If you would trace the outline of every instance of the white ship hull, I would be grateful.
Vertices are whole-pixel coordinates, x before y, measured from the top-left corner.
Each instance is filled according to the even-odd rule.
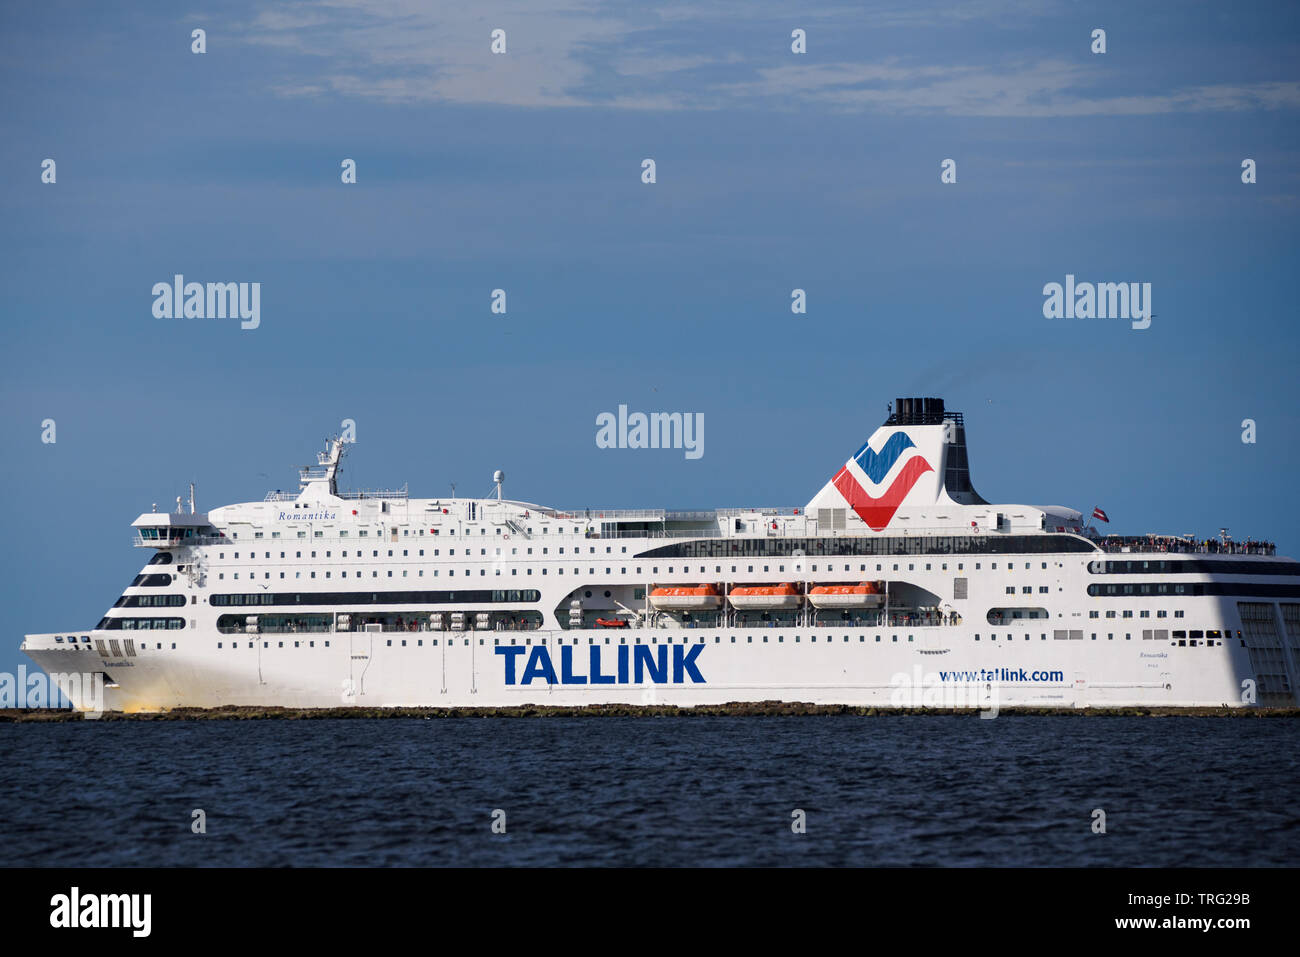
[[[1056,639],[1051,632],[995,639],[957,628],[872,629],[841,628],[640,629],[612,635],[605,629],[542,633],[333,633],[207,637],[172,651],[169,642],[139,642],[134,657],[102,658],[95,651],[25,650],[49,674],[102,669],[118,686],[105,691],[104,708],[131,712],[230,706],[341,707],[493,707],[538,704],[573,706],[611,703],[696,705],[769,700],[890,707],[1012,707],[1243,706],[1243,683],[1256,679],[1247,650],[1236,641],[1197,647],[1171,645],[1169,641]],[[549,663],[555,680],[541,673],[522,680],[536,648],[539,669]],[[504,648],[514,648],[514,681],[508,684]],[[693,670],[676,662],[696,649]]]

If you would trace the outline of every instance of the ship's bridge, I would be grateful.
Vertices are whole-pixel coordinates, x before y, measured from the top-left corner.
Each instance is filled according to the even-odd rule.
[[[133,543],[139,547],[152,547],[162,549],[189,544],[195,544],[207,535],[214,534],[207,513],[162,513],[152,512],[140,515],[131,525],[138,530]]]

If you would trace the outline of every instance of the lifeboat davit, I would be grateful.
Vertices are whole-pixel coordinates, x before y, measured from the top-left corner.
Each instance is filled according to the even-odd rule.
[[[813,587],[809,592],[809,600],[817,609],[840,609],[878,607],[883,599],[881,589],[876,583],[864,582],[857,585],[825,585]]]
[[[715,586],[710,585],[670,587],[661,587],[653,589],[650,594],[650,602],[658,611],[692,611],[715,610],[721,606],[722,598]]]
[[[741,609],[767,610],[793,608],[798,607],[802,601],[802,597],[793,584],[786,583],[772,586],[736,586],[731,589],[728,598],[734,608]]]

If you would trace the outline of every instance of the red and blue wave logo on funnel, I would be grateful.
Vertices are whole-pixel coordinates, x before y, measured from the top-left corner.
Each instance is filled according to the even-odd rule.
[[[933,470],[919,451],[906,459],[901,468],[895,470],[895,466],[915,444],[906,433],[899,431],[889,437],[879,452],[872,450],[868,443],[861,448],[832,479],[832,483],[855,513],[874,531],[880,531],[887,527],[898,508],[922,475]],[[891,473],[895,476],[881,494],[875,497],[867,490],[867,484],[878,488]]]

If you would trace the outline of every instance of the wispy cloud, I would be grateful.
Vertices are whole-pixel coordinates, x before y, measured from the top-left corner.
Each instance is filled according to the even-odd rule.
[[[1274,82],[1252,85],[1206,85],[1160,93],[1116,95],[1087,91],[1099,83],[1096,70],[1059,60],[1044,60],[1005,66],[931,66],[896,62],[793,65],[759,70],[759,80],[728,85],[727,91],[739,100],[794,96],[840,109],[900,113],[934,112],[952,115],[1037,117],[1107,115],[1133,115],[1214,110],[1294,109],[1300,105],[1300,82]]]
[[[322,4],[280,6],[259,13],[245,29],[244,40],[298,55],[292,76],[275,87],[283,95],[314,96],[328,93],[398,102],[485,103],[518,106],[578,106],[587,101],[569,92],[581,86],[588,69],[578,56],[588,45],[617,42],[622,26],[616,19],[600,15],[597,4],[576,0],[545,5],[544,9],[520,3],[433,7],[419,0],[329,0]],[[508,55],[496,56],[490,52],[491,31],[499,27],[507,32]]]
[[[830,5],[794,13],[761,3],[745,6],[744,33],[737,33],[733,4],[680,4],[653,11],[633,6],[614,8],[588,0],[507,2],[432,8],[421,0],[328,0],[264,9],[245,26],[243,40],[289,53],[274,92],[293,97],[341,96],[389,101],[546,107],[599,106],[633,110],[789,109],[808,104],[845,112],[1024,117],[1163,114],[1223,110],[1292,110],[1300,106],[1300,83],[1288,79],[1187,85],[1126,71],[1120,62],[1088,57],[1071,62],[1058,48],[1011,54],[997,44],[973,43],[966,48],[967,63],[936,51],[907,55],[865,52],[861,59],[844,59],[842,47],[833,61],[788,53],[790,24],[820,25],[822,47],[831,47],[837,21],[863,24],[864,12]],[[871,29],[958,31],[976,21],[996,30],[1060,12],[1058,5],[988,0],[947,10],[905,3],[870,10]],[[507,32],[508,53],[500,57],[489,52],[491,31],[499,27]]]

